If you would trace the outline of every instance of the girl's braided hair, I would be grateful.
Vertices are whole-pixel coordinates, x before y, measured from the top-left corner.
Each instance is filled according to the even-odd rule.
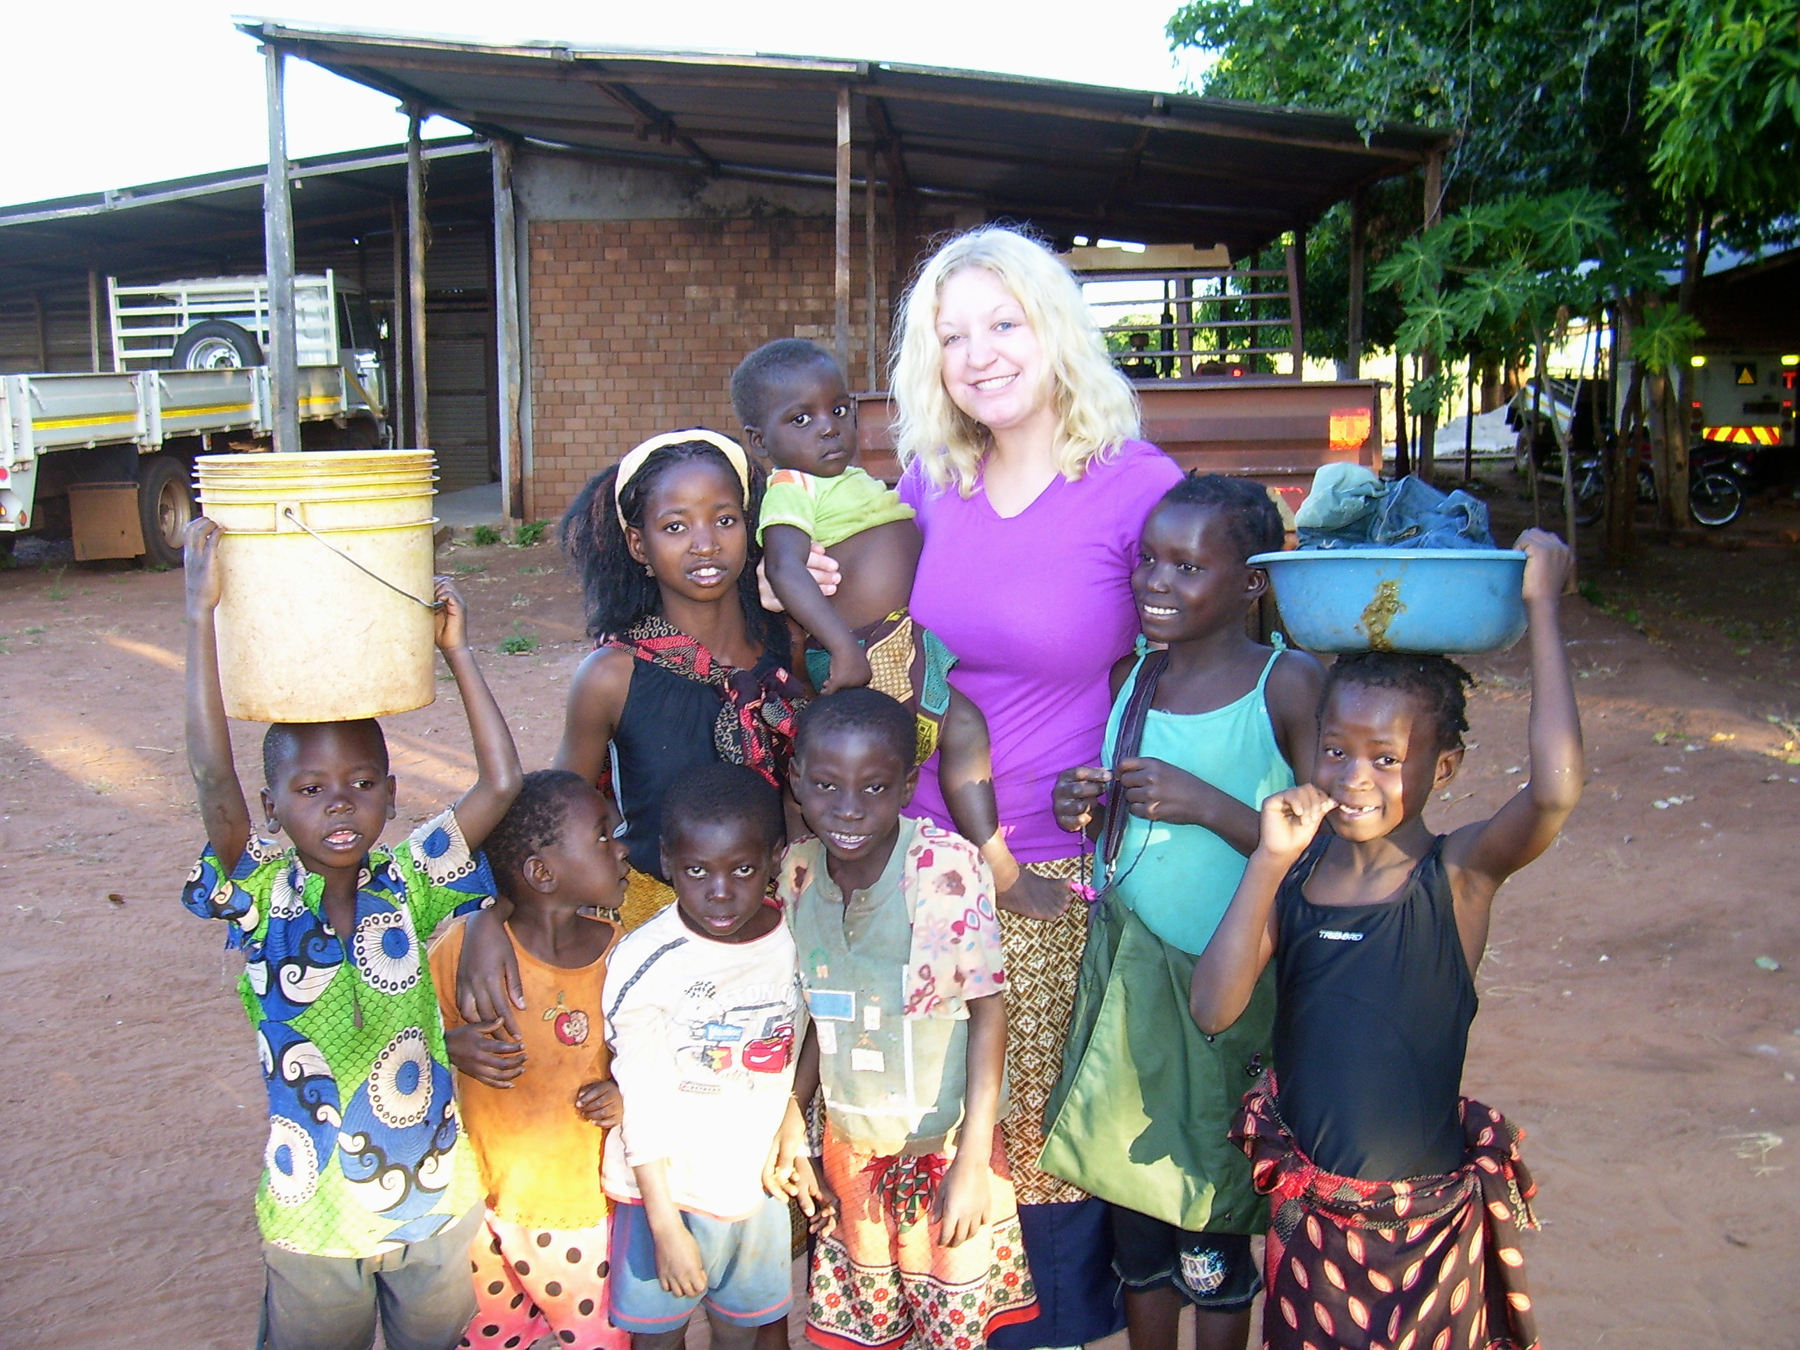
[[[1467,731],[1465,688],[1474,686],[1474,677],[1457,663],[1441,655],[1367,651],[1339,655],[1330,668],[1321,693],[1319,712],[1321,719],[1334,690],[1341,685],[1400,690],[1414,698],[1431,724],[1439,751],[1462,748],[1462,734]]]
[[[676,465],[700,461],[717,466],[734,485],[738,480],[737,471],[716,446],[697,440],[669,444],[652,452],[615,500],[616,463],[590,478],[565,511],[559,526],[561,544],[581,575],[589,635],[597,640],[622,634],[647,617],[660,613],[659,583],[630,554],[620,517],[641,531],[648,497],[662,476]],[[789,644],[785,621],[761,607],[755,570],[763,553],[756,539],[755,523],[762,499],[765,478],[754,464],[750,465],[749,500],[744,505],[747,557],[738,581],[738,596],[749,638],[786,664]]]

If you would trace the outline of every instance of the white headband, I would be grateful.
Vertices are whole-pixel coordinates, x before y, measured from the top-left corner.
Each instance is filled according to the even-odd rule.
[[[693,428],[658,434],[636,446],[621,459],[615,481],[614,496],[615,508],[622,530],[627,525],[620,501],[623,491],[654,451],[668,446],[699,441],[711,445],[722,453],[738,475],[747,508],[750,494],[748,461],[741,446],[725,435],[704,428]]]

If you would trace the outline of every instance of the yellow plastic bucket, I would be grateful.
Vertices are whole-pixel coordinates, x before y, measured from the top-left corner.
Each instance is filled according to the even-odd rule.
[[[219,560],[223,593],[215,621],[225,711],[233,718],[273,722],[322,722],[384,716],[429,705],[436,695],[433,596],[435,457],[427,450],[208,455],[196,460],[201,510],[220,525]]]

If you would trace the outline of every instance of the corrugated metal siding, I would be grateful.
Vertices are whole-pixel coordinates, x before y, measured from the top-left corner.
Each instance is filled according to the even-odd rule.
[[[39,354],[39,316],[31,298],[13,298],[0,303],[0,373],[77,372],[90,370],[87,297],[82,291],[49,293],[42,296],[42,328],[45,351]],[[102,328],[102,363],[110,361],[110,346]]]

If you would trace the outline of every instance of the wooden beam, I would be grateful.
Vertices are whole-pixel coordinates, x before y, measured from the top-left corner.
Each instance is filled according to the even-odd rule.
[[[871,392],[879,390],[878,376],[879,322],[877,310],[877,203],[876,144],[871,140],[865,151],[866,163],[864,183],[865,205],[865,239],[864,244],[866,279],[866,389]]]
[[[904,159],[905,148],[886,107],[879,98],[870,94],[865,99],[872,127],[889,167],[890,191],[910,196],[913,191],[913,184]]]
[[[408,441],[410,398],[408,348],[406,333],[407,312],[406,261],[403,243],[405,238],[400,203],[390,198],[389,206],[392,289],[390,312],[390,327],[392,346],[392,363],[389,370],[390,396],[389,422],[394,446],[399,447]]]
[[[1364,325],[1366,234],[1366,205],[1364,193],[1359,190],[1351,199],[1351,224],[1348,267],[1348,286],[1347,357],[1344,368],[1339,373],[1339,379],[1352,380],[1360,378],[1360,364],[1362,356]]]
[[[99,295],[100,279],[98,270],[90,266],[87,275],[87,299],[90,371],[100,372],[102,368],[100,362],[100,300]]]
[[[626,86],[608,82],[596,82],[594,87],[638,119],[642,120],[657,131],[664,144],[678,143],[708,167],[708,172],[715,175],[719,172],[717,161],[688,135],[682,133],[672,117]]]
[[[851,271],[850,266],[850,203],[852,163],[850,85],[846,82],[838,86],[836,126],[835,238],[834,247],[835,340],[838,363],[848,381]]]
[[[407,195],[408,201],[407,231],[409,299],[409,351],[412,381],[413,427],[412,447],[430,448],[428,401],[426,292],[425,272],[428,223],[426,212],[426,190],[420,130],[424,111],[416,104],[409,107]]]
[[[503,507],[511,520],[524,521],[524,507],[521,410],[524,367],[517,262],[517,217],[513,186],[513,145],[503,140],[492,143],[494,215],[494,296],[498,386],[501,488]]]
[[[1424,229],[1428,231],[1440,223],[1443,214],[1442,151],[1433,151],[1427,156],[1424,166]],[[1421,414],[1418,444],[1415,448],[1416,473],[1428,482],[1433,477],[1435,465],[1435,438],[1437,426],[1436,408]],[[1427,352],[1422,356],[1419,373],[1421,380],[1428,380],[1435,376],[1439,368],[1439,361],[1434,353]]]
[[[264,197],[265,266],[268,282],[270,343],[267,355],[272,394],[273,450],[279,454],[300,451],[296,321],[294,293],[294,243],[288,157],[285,140],[285,50],[272,43],[264,44],[269,158]]]
[[[1305,285],[1306,237],[1303,229],[1294,231],[1294,242],[1286,248],[1290,313],[1290,344],[1293,379],[1303,379],[1304,348],[1303,343],[1303,310]]]

